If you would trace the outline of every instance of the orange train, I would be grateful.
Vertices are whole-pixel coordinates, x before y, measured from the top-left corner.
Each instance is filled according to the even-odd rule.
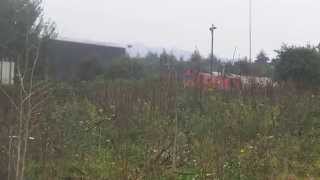
[[[226,76],[220,74],[216,72],[212,74],[208,73],[198,72],[195,71],[190,69],[190,70],[185,71],[184,76],[184,86],[187,87],[194,87],[199,88],[205,90],[214,90],[212,89],[228,91],[233,89],[240,90],[242,86],[241,79],[240,77]]]

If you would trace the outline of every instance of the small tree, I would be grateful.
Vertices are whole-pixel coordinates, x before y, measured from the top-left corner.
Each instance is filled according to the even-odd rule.
[[[191,60],[192,65],[191,65],[193,70],[194,70],[199,73],[200,71],[201,73],[201,64],[202,58],[198,50],[195,50],[191,57],[190,62]]]
[[[259,64],[267,64],[268,63],[270,59],[269,58],[263,50],[262,49],[258,55],[257,54],[256,61],[255,62]]]
[[[42,11],[41,0],[2,0],[0,3],[0,27],[2,28],[0,32],[0,55],[8,58],[16,63],[16,81],[14,87],[12,87],[16,93],[8,93],[7,89],[0,85],[0,92],[7,97],[15,112],[14,115],[14,120],[10,128],[11,130],[8,135],[9,140],[8,157],[8,175],[7,179],[23,180],[25,175],[26,163],[30,138],[33,127],[34,116],[46,99],[45,97],[38,99],[39,95],[47,94],[47,83],[39,82],[35,81],[36,72],[36,68],[40,61],[40,52],[43,41],[51,36],[55,29],[48,23],[44,22],[42,15]]]
[[[257,56],[255,61],[251,66],[252,75],[257,76],[271,77],[272,75],[272,65],[273,64],[269,63],[270,59],[267,55],[262,49],[259,54]]]
[[[160,69],[161,73],[163,73],[168,70],[168,69],[170,66],[170,60],[169,55],[164,49],[163,51],[160,55]]]

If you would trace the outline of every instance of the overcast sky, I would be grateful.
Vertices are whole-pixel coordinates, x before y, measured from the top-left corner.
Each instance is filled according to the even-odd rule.
[[[211,24],[215,24],[219,28],[216,32],[215,45],[215,54],[221,57],[231,58],[235,47],[238,47],[238,53],[242,56],[248,56],[249,52],[248,0],[45,0],[45,10],[46,16],[51,18],[57,24],[60,36],[64,37],[125,44],[140,43],[153,47],[177,48],[185,50],[192,51],[197,47],[204,56],[210,54],[210,35],[209,28]],[[320,36],[320,0],[253,0],[253,50],[255,55],[262,48],[270,55],[274,55],[273,50],[278,49],[282,43],[295,44],[318,44]]]

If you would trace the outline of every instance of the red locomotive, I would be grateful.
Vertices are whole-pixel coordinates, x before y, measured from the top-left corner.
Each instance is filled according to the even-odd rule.
[[[241,78],[237,76],[226,76],[215,72],[211,74],[209,73],[197,72],[193,70],[190,69],[184,72],[184,86],[187,87],[195,87],[206,90],[215,90],[213,89],[219,90],[223,90],[228,91],[234,89],[240,90],[242,86],[241,82]]]

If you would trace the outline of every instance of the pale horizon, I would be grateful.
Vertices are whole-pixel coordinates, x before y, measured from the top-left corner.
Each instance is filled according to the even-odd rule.
[[[249,56],[249,1],[232,0],[218,1],[203,0],[201,1],[165,0],[159,1],[143,0],[131,1],[119,0],[115,1],[111,0],[102,1],[94,0],[88,1],[70,0],[66,1],[62,0],[46,0],[44,5],[46,17],[49,18],[57,24],[58,32],[61,37],[65,37],[73,39],[84,39],[92,41],[105,42],[120,44],[132,44],[139,43],[149,47],[175,48],[192,52],[197,48],[203,56],[207,56],[210,52],[210,35],[209,28],[213,23],[218,27],[215,38],[214,47],[215,55],[222,58],[232,58],[235,47],[238,49],[237,57]],[[253,58],[262,49],[270,56],[274,56],[274,50],[279,49],[282,44],[297,45],[318,44],[319,40],[317,38],[320,31],[320,26],[315,17],[319,17],[320,13],[318,10],[320,6],[320,2],[313,0],[253,0]]]

